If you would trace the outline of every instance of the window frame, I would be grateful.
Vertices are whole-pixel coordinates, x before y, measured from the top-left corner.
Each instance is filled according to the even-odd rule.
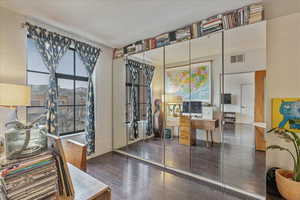
[[[72,51],[73,61],[73,74],[71,75],[72,74],[55,73],[55,76],[57,85],[58,99],[59,97],[59,93],[58,89],[59,89],[58,81],[59,79],[66,80],[71,80],[73,83],[73,96],[74,94],[73,100],[73,104],[61,105],[60,106],[58,101],[58,108],[61,107],[73,107],[73,131],[59,133],[60,136],[62,136],[74,134],[86,131],[84,129],[76,130],[77,129],[76,124],[76,118],[77,120],[76,113],[76,108],[81,108],[86,106],[86,104],[76,104],[76,81],[88,82],[88,76],[83,76],[77,75],[76,66],[76,57],[79,58],[76,56],[76,52],[75,48],[70,47],[68,50]],[[29,69],[29,64],[27,61],[26,72],[26,80],[28,86],[28,73],[49,75],[51,73],[47,72],[39,71]],[[46,105],[41,106],[33,105],[26,107],[26,117],[28,120],[28,113],[29,115],[28,109],[33,108],[42,108],[46,109]],[[27,41],[28,40],[32,39],[29,37],[27,37]],[[28,57],[28,52],[27,54],[27,59]]]

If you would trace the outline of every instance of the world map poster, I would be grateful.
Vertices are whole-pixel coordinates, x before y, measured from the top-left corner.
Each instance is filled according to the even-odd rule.
[[[184,101],[199,101],[204,102],[211,103],[211,62],[204,62],[191,65],[191,72],[190,74],[189,66],[185,66],[166,69],[166,74],[165,78],[166,82],[166,94],[170,94],[182,97]],[[191,95],[189,94],[191,90]]]

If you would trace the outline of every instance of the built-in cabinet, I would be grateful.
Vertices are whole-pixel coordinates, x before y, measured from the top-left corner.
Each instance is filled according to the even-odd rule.
[[[266,22],[259,23],[219,32],[196,39],[180,42],[159,48],[113,60],[113,150],[138,158],[178,172],[193,176],[202,180],[210,180],[216,184],[224,184],[239,190],[264,196],[264,183],[259,191],[254,191],[245,186],[252,181],[254,177],[264,182],[263,174],[253,174],[246,177],[237,175],[233,179],[232,174],[237,173],[243,174],[243,166],[236,160],[244,160],[248,152],[235,150],[242,147],[244,141],[233,135],[226,136],[222,125],[224,106],[221,96],[226,88],[224,81],[224,73],[252,72],[265,69],[266,63]],[[133,60],[137,62],[151,65],[155,67],[151,85],[152,118],[155,125],[154,112],[157,108],[155,103],[160,102],[161,121],[162,131],[156,138],[154,134],[146,135],[147,120],[141,116],[138,125],[138,138],[131,139],[132,123],[128,113],[132,113],[132,92],[128,85],[128,70],[126,66],[127,60]],[[210,121],[216,122],[212,134],[207,137],[207,130],[196,128],[192,129],[192,121],[197,122],[197,120]],[[147,109],[147,94],[142,89],[138,89],[137,96],[139,114]],[[243,61],[233,63],[232,56],[242,55]],[[139,79],[145,78],[141,73]]]

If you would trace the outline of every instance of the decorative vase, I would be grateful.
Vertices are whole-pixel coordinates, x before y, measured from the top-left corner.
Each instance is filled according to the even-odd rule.
[[[276,172],[276,181],[278,189],[280,193],[285,199],[290,200],[299,200],[300,198],[300,182],[297,182],[292,180],[293,174],[293,172],[288,170],[281,169],[277,169]]]
[[[37,125],[27,126],[23,125],[21,122],[15,121],[16,122],[7,123],[7,130],[5,134],[5,149],[6,159],[11,160],[29,157],[35,155],[39,154],[47,149],[47,131],[45,126],[36,124]]]

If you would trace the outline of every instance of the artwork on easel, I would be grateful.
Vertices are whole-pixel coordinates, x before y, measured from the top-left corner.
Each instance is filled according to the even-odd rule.
[[[272,100],[272,127],[275,128],[275,127],[284,128],[294,132],[300,133],[300,98],[275,98],[273,99]]]

